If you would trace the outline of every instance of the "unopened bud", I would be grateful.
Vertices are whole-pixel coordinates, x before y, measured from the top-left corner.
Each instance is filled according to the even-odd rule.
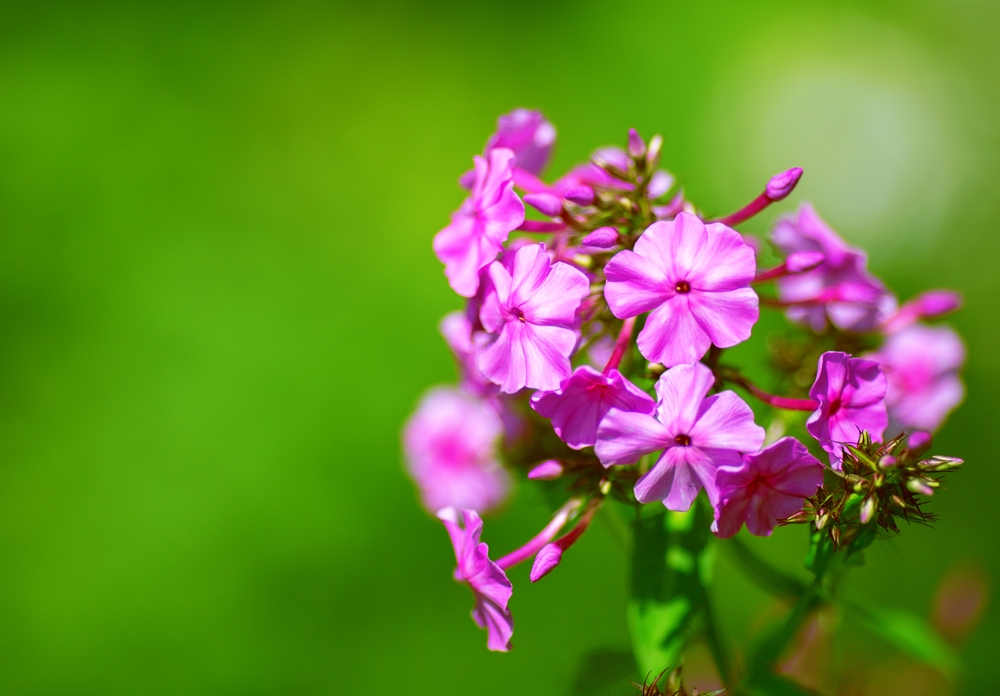
[[[563,549],[556,543],[549,543],[542,547],[538,552],[533,563],[529,576],[531,582],[536,582],[547,574],[561,562],[561,557],[563,553]]]
[[[589,206],[594,202],[595,196],[595,191],[589,186],[585,185],[581,185],[569,189],[564,195],[565,199],[577,205],[584,206]]]
[[[649,144],[647,152],[647,162],[650,167],[655,167],[659,160],[663,139],[661,135],[657,134],[652,137]]]
[[[920,466],[926,470],[939,471],[945,471],[956,468],[965,462],[959,458],[936,455],[927,460],[920,461]]]
[[[816,529],[821,530],[825,526],[829,519],[829,513],[824,511],[816,518]]]
[[[618,231],[612,227],[603,227],[594,231],[585,237],[582,241],[583,245],[601,248],[610,248],[614,246],[618,243]]]
[[[931,444],[932,440],[932,436],[931,432],[918,430],[914,432],[909,436],[907,444],[910,449],[917,450],[923,449]]]
[[[623,197],[619,197],[619,204],[628,212],[632,212],[635,208],[633,203],[630,199]]]
[[[646,153],[646,147],[645,143],[634,128],[629,130],[628,141],[628,149],[629,155],[636,159],[642,158]]]
[[[673,185],[675,179],[669,173],[663,170],[658,170],[652,176],[647,186],[647,192],[650,199],[655,199],[660,197],[667,193]]]
[[[875,496],[869,496],[862,505],[860,513],[860,520],[862,524],[867,524],[872,518],[877,508],[877,500]]]
[[[841,537],[841,532],[839,527],[834,526],[831,530],[831,536],[833,539],[835,546],[839,546]]]
[[[553,217],[559,216],[562,210],[562,201],[557,197],[553,195],[545,193],[531,193],[523,196],[523,201],[546,215]]]
[[[602,479],[599,485],[599,489],[602,495],[608,495],[611,489],[612,485],[611,481],[608,479]]]
[[[787,270],[790,274],[796,274],[805,272],[813,269],[823,263],[826,259],[825,255],[821,252],[815,251],[803,251],[790,253],[785,262]]]
[[[884,469],[894,467],[897,463],[897,459],[890,455],[884,455],[879,461],[879,467]]]
[[[528,473],[527,478],[534,480],[551,480],[559,478],[563,474],[564,468],[562,464],[557,460],[547,460],[536,466]]]
[[[803,173],[801,168],[796,167],[776,175],[770,179],[766,187],[765,192],[768,198],[772,201],[779,201],[788,196],[795,188]]]
[[[928,484],[926,480],[917,478],[918,479],[910,479],[906,484],[907,489],[915,493],[919,493],[928,496],[932,496],[934,492],[932,488]]]
[[[961,307],[963,303],[963,298],[958,292],[947,290],[931,290],[923,293],[912,301],[917,305],[920,316],[924,318],[929,318],[941,315],[955,310]]]
[[[891,499],[894,504],[901,508],[905,509],[906,505],[905,501],[897,495],[894,494]]]

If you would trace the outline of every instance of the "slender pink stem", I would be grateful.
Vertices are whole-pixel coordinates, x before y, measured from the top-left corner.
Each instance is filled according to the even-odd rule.
[[[540,179],[534,175],[518,167],[514,167],[512,172],[513,176],[514,185],[529,193],[551,193],[551,188]]]
[[[558,546],[564,551],[571,547],[582,535],[589,526],[594,516],[600,507],[600,498],[595,498],[588,507],[581,517],[579,521],[570,532],[554,542]]]
[[[761,194],[747,205],[739,210],[727,216],[715,221],[730,226],[734,226],[754,216],[769,206],[773,202],[766,192]]]
[[[631,337],[636,318],[632,317],[625,320],[616,342],[614,350],[601,374],[607,375],[613,369],[618,367],[625,352],[630,345]]]
[[[760,271],[751,282],[758,283],[768,281],[788,275],[787,263],[783,263],[778,266],[768,270]]]
[[[819,403],[810,399],[800,399],[776,396],[763,391],[747,381],[742,385],[745,386],[755,397],[768,404],[782,409],[793,410],[806,411],[810,412],[814,411],[819,407]]]
[[[532,220],[525,220],[515,231],[523,232],[546,233],[559,231],[566,229],[567,225],[563,222],[552,222]]]
[[[523,546],[495,561],[503,570],[514,566],[533,556],[554,538],[566,523],[569,517],[580,505],[582,501],[576,497],[569,501],[555,514],[550,522],[542,531]]]

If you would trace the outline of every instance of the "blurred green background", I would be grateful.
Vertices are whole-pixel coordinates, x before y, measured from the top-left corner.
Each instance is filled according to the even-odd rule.
[[[437,318],[457,306],[430,245],[463,195],[454,183],[491,132],[497,115],[519,105],[543,109],[560,132],[551,174],[560,173],[601,144],[622,143],[628,127],[665,134],[664,161],[704,210],[724,214],[750,200],[773,173],[798,164],[807,174],[784,210],[807,198],[848,240],[870,248],[872,268],[904,297],[926,287],[958,287],[968,306],[952,320],[969,344],[968,400],[939,436],[937,450],[967,458],[968,466],[932,504],[943,520],[876,546],[848,589],[871,602],[926,612],[940,574],[954,562],[972,559],[1000,578],[1000,472],[993,449],[997,431],[1000,174],[1000,7],[985,0],[914,0],[816,3],[534,2],[370,2],[344,6],[298,3],[4,3],[0,31],[0,688],[10,694],[240,693],[566,694],[582,654],[625,647],[625,560],[604,526],[596,525],[550,577],[533,587],[524,567],[514,570],[515,651],[492,655],[469,618],[470,595],[450,580],[452,552],[440,525],[422,512],[399,462],[399,426],[426,386],[455,379],[451,358],[436,331]],[[967,693],[987,693],[1000,679],[1000,605],[992,604],[965,649]],[[720,611],[736,642],[771,604],[721,559],[717,589]],[[487,543],[503,553],[531,536],[548,515],[538,496],[524,486],[503,516],[487,520]],[[785,529],[759,548],[790,569],[801,567],[802,530]],[[743,227],[763,233],[775,210]]]

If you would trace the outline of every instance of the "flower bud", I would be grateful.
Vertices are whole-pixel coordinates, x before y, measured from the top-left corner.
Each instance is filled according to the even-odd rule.
[[[658,134],[653,136],[649,144],[647,152],[647,163],[650,168],[655,167],[659,160],[663,139],[661,135]]]
[[[674,179],[669,173],[663,170],[658,170],[652,176],[647,186],[647,192],[650,199],[655,199],[667,193],[673,185]]]
[[[602,495],[607,495],[611,491],[612,483],[609,479],[603,478],[599,485],[599,489]]]
[[[862,504],[860,515],[860,520],[862,524],[867,524],[872,518],[877,508],[877,500],[875,496],[869,496]]]
[[[908,447],[913,450],[920,450],[930,445],[932,441],[932,436],[931,432],[918,430],[911,433],[908,439]]]
[[[801,251],[790,253],[786,260],[786,268],[790,274],[796,274],[805,272],[814,269],[825,261],[825,256],[822,252],[814,251]]]
[[[601,248],[610,248],[616,245],[618,241],[618,231],[612,227],[602,227],[587,235],[582,241],[583,245]]]
[[[564,195],[565,199],[575,204],[582,206],[589,206],[594,202],[595,196],[594,190],[589,186],[585,185],[581,185],[569,189]]]
[[[825,526],[829,519],[829,513],[821,508],[820,513],[817,517],[815,522],[817,530],[821,530]]]
[[[907,481],[906,484],[907,489],[915,493],[920,493],[927,496],[932,496],[934,492],[932,488],[929,486],[927,480],[916,478]]]
[[[629,167],[629,159],[627,153],[618,147],[611,146],[598,149],[592,153],[591,158],[594,163],[603,168],[611,167],[626,173]]]
[[[879,460],[878,464],[880,468],[889,468],[894,466],[897,464],[897,460],[894,456],[890,455],[885,455]]]
[[[549,543],[540,549],[535,558],[529,576],[531,582],[536,582],[546,575],[560,563],[563,552],[563,550],[557,543]]]
[[[768,198],[772,201],[780,201],[789,195],[795,188],[803,173],[801,168],[796,167],[776,175],[770,179],[766,187],[765,192]]]
[[[646,153],[646,147],[645,143],[634,128],[629,130],[628,141],[628,151],[630,156],[636,159],[642,158]]]
[[[555,217],[559,216],[562,210],[562,201],[556,196],[545,193],[532,193],[523,196],[523,201],[540,211],[542,213],[551,217]]]
[[[919,313],[922,318],[929,318],[938,316],[955,310],[961,307],[963,303],[963,299],[961,295],[955,291],[941,290],[931,290],[921,294],[913,301],[917,306]]]
[[[534,480],[551,480],[559,478],[562,474],[564,470],[563,465],[557,460],[547,460],[536,466],[528,473],[527,478]]]

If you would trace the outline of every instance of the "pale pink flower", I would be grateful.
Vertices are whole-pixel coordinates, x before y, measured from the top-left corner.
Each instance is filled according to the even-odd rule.
[[[822,331],[826,325],[827,318],[840,329],[866,332],[876,327],[883,320],[887,293],[883,284],[867,270],[867,257],[863,251],[850,246],[820,218],[809,203],[803,203],[794,215],[781,217],[772,234],[774,244],[787,254],[805,251],[822,252],[826,261],[810,271],[782,278],[777,281],[779,297],[783,302],[793,304],[787,311],[788,318],[808,324],[817,332]]]
[[[479,351],[478,368],[504,392],[513,393],[524,387],[553,390],[572,373],[569,358],[575,348],[579,334],[575,326],[577,309],[590,290],[587,276],[576,268],[562,262],[550,263],[544,244],[534,244],[517,249],[508,267],[507,261],[492,263],[489,268],[490,287],[487,292],[480,314],[483,327],[493,335],[489,344]]]
[[[487,545],[479,541],[483,524],[478,514],[473,510],[462,510],[464,528],[459,524],[458,511],[453,507],[447,507],[437,512],[451,539],[457,562],[454,577],[456,581],[467,584],[472,591],[475,599],[472,617],[478,625],[488,631],[488,650],[506,652],[509,648],[509,642],[513,632],[513,619],[507,606],[512,593],[512,586],[503,570],[494,562],[489,559]]]
[[[717,223],[706,225],[696,216],[681,211],[674,220],[653,223],[637,241],[633,251],[620,251],[606,266],[605,296],[612,313],[620,319],[651,312],[637,340],[639,350],[648,360],[671,366],[698,362],[713,343],[722,348],[732,347],[749,338],[753,326],[759,317],[758,298],[750,286],[756,272],[754,252],[736,231]]]
[[[652,469],[640,478],[635,487],[636,498],[643,503],[660,500],[671,510],[686,512],[703,486],[713,505],[717,503],[716,469],[723,465],[740,466],[742,452],[757,451],[765,439],[765,430],[755,424],[751,408],[731,390],[707,397],[715,381],[711,370],[701,363],[673,367],[661,376],[656,385],[658,399],[656,418],[646,414],[610,409],[599,425],[595,452],[605,467],[634,464],[644,454],[664,450]]]
[[[404,426],[403,443],[407,469],[417,484],[425,508],[432,512],[448,505],[485,511],[501,503],[509,490],[509,476],[497,460],[496,443],[503,431],[503,423],[492,403],[462,393],[451,387],[440,386],[430,390],[421,400],[416,410]]]
[[[809,418],[806,425],[807,430],[829,454],[831,466],[839,471],[842,466],[843,444],[857,444],[861,431],[868,431],[874,440],[879,441],[888,423],[884,400],[886,393],[886,379],[877,362],[860,358],[854,358],[844,352],[827,352],[819,357],[816,380],[809,393],[810,397],[820,405]]]
[[[823,481],[823,468],[819,461],[811,455],[803,444],[791,437],[785,437],[759,452],[744,455],[740,466],[720,466],[715,480],[719,490],[719,502],[715,509],[715,524],[712,528],[721,539],[734,536],[745,522],[750,533],[757,536],[770,536],[776,520],[786,518],[802,509],[805,498],[812,496]]]
[[[452,288],[460,295],[470,297],[475,295],[479,285],[479,271],[495,259],[508,235],[524,222],[524,205],[513,189],[512,162],[515,154],[504,147],[490,151],[488,160],[475,156],[475,179],[470,196],[466,198],[457,212],[453,214],[451,223],[435,236],[433,247],[437,256],[445,265],[445,273]]]
[[[514,166],[535,175],[540,174],[548,162],[556,137],[556,130],[540,111],[519,108],[497,118],[497,131],[487,140],[484,155],[488,155],[495,148],[506,148],[512,150],[515,156]]]
[[[965,348],[959,336],[947,326],[930,326],[916,323],[887,337],[885,344],[876,352],[867,356],[879,363],[886,376],[888,384],[885,399],[890,419],[901,430],[919,429],[932,431],[939,427],[946,417],[964,398],[964,386],[957,373],[965,362]]]
[[[531,395],[531,407],[541,415],[551,419],[553,428],[559,437],[573,449],[579,449],[596,444],[598,425],[610,408],[652,415],[656,411],[653,399],[613,368],[606,375],[587,365],[582,365],[554,391],[538,391]]]

